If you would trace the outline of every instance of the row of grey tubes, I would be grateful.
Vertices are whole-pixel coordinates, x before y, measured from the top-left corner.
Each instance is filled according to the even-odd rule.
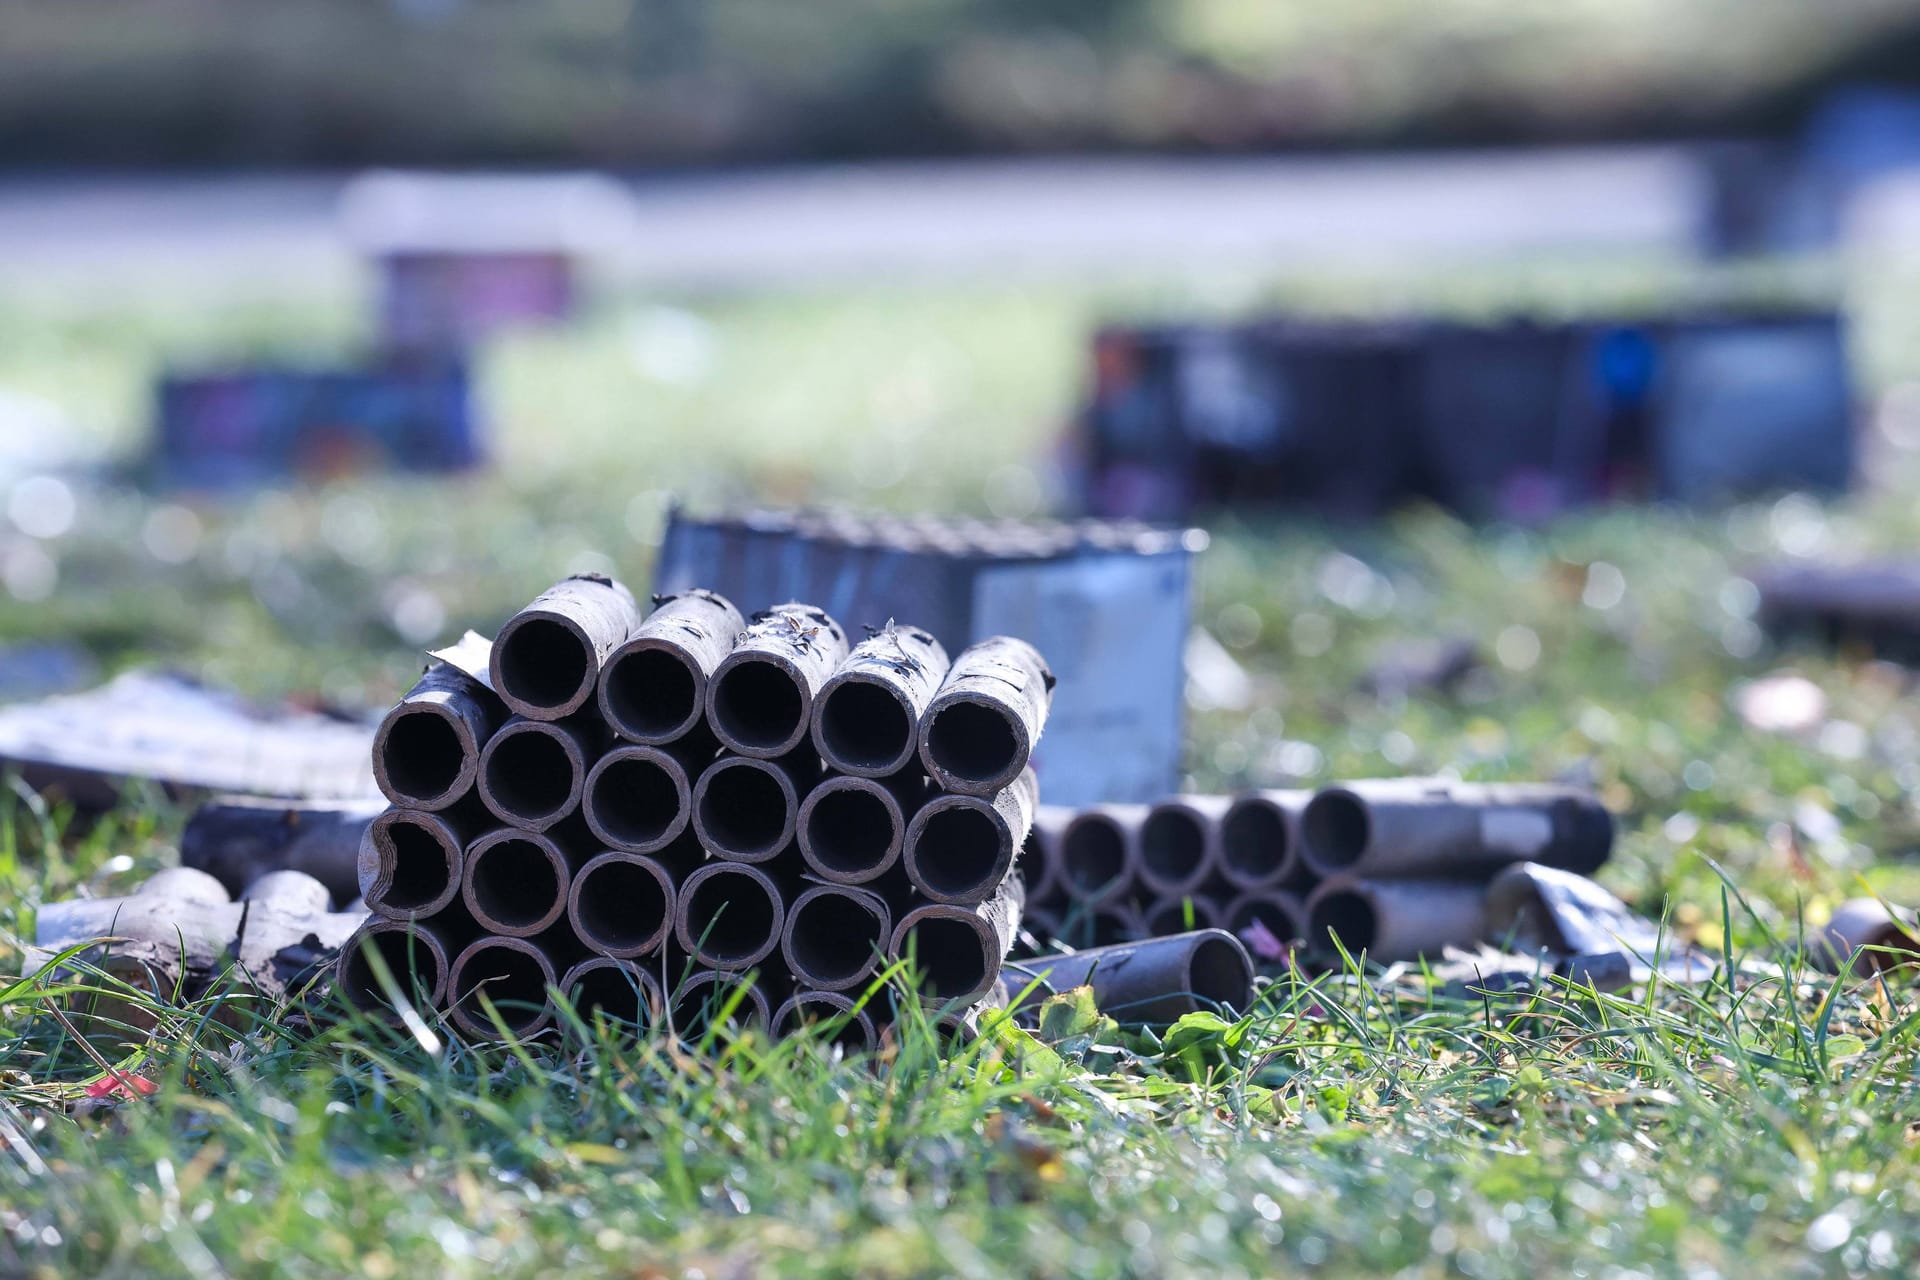
[[[776,1030],[828,1017],[850,1047],[872,1047],[893,1009],[866,997],[883,965],[907,959],[930,1017],[957,1027],[993,992],[1019,927],[1024,887],[1015,865],[1038,803],[1029,760],[1050,706],[1053,677],[1031,645],[1005,636],[984,640],[951,659],[930,633],[892,625],[855,646],[821,609],[790,603],[747,618],[707,590],[677,594],[643,616],[624,587],[600,576],[560,582],[510,619],[491,644],[475,635],[443,652],[376,731],[373,774],[392,806],[372,820],[360,849],[359,886],[372,918],[342,950],[337,985],[350,1002],[373,1011],[391,1002],[379,969],[413,982],[412,998],[445,1011],[463,1035],[534,1034],[554,1018],[550,989],[633,1022],[668,1016],[682,1032],[700,1030],[718,1009]]]

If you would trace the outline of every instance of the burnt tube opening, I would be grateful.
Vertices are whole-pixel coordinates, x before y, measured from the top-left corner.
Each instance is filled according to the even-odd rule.
[[[915,726],[899,700],[885,686],[861,681],[848,681],[829,690],[821,710],[821,736],[825,754],[841,767],[890,770],[904,763],[911,756]]]
[[[663,649],[636,649],[619,656],[603,673],[606,714],[616,729],[634,736],[659,740],[692,727],[699,713],[697,679],[681,656]]]
[[[533,618],[512,629],[499,644],[501,649],[497,666],[503,696],[540,708],[560,707],[573,700],[594,677],[594,656],[584,640],[564,624],[550,619]]]
[[[655,872],[641,864],[616,858],[596,862],[582,873],[574,897],[575,923],[583,941],[594,947],[629,953],[659,941],[669,913],[668,892]]]
[[[920,978],[922,996],[936,999],[958,997],[978,991],[987,985],[993,973],[995,957],[989,957],[980,932],[969,920],[933,916],[919,920],[909,930],[901,950],[902,958],[909,958]]]
[[[404,927],[365,933],[348,953],[340,971],[339,984],[351,1003],[360,1008],[390,1007],[392,1003],[385,988],[377,978],[366,954],[369,949],[377,950],[400,991],[417,1004],[426,1004],[441,982],[440,963],[432,949],[417,933]]]
[[[532,928],[553,917],[563,891],[560,876],[546,850],[528,839],[508,837],[473,849],[468,856],[467,873],[474,913],[504,928]]]
[[[1309,930],[1311,942],[1333,951],[1332,939],[1337,937],[1348,952],[1355,955],[1371,949],[1376,939],[1378,922],[1373,906],[1363,894],[1350,891],[1339,891],[1323,896],[1312,910]]]
[[[1276,876],[1284,865],[1287,853],[1287,830],[1284,817],[1276,807],[1264,801],[1243,801],[1232,806],[1221,821],[1222,855],[1226,867],[1249,882],[1259,882]]]
[[[492,1027],[478,997],[483,993],[495,1006],[508,1031],[524,1032],[541,1024],[546,1019],[547,973],[535,957],[518,948],[489,944],[470,951],[458,978],[460,985],[456,1007],[476,1029]]]
[[[683,984],[673,1005],[674,1021],[682,1038],[691,1041],[702,1039],[713,1027],[737,989],[747,985],[748,979],[742,975],[700,974]],[[761,1016],[761,1006],[750,987],[726,1017],[725,1025],[736,1031],[744,1031]]]
[[[452,723],[435,711],[396,711],[384,734],[381,747],[383,769],[390,788],[404,798],[420,802],[436,801],[456,785],[466,757],[462,742]]]
[[[1109,821],[1095,818],[1072,823],[1061,840],[1061,873],[1072,890],[1085,895],[1098,895],[1126,874],[1124,838],[1117,825]]]
[[[914,849],[914,868],[926,889],[936,894],[963,895],[997,883],[1000,866],[1000,830],[982,811],[970,805],[951,805],[928,813],[921,823]]]
[[[544,818],[565,809],[572,795],[575,779],[574,766],[561,742],[539,730],[523,729],[497,737],[487,758],[486,777],[488,792],[506,811],[529,820]]]
[[[876,964],[876,958],[886,945],[882,917],[850,896],[836,892],[812,895],[797,908],[789,929],[792,966],[805,983],[839,987],[855,982]]]
[[[1188,989],[1197,998],[1215,1006],[1244,1010],[1250,1001],[1253,977],[1245,951],[1229,940],[1218,936],[1208,936],[1196,946],[1189,957]]]
[[[743,661],[723,670],[715,680],[712,705],[714,729],[738,745],[752,750],[783,750],[800,736],[804,724],[805,704],[802,693],[790,673],[773,663],[764,661]]]
[[[899,834],[890,808],[877,794],[857,786],[818,790],[807,818],[808,847],[816,863],[825,870],[852,875],[881,866]]]
[[[1351,866],[1364,854],[1370,839],[1370,821],[1365,803],[1356,793],[1340,790],[1329,790],[1316,795],[1306,806],[1301,819],[1303,840],[1324,867],[1336,869]]]
[[[578,973],[569,994],[577,1014],[588,1023],[596,1013],[626,1024],[642,1027],[652,1024],[654,1013],[649,1004],[649,992],[639,976],[625,965],[609,963],[586,967]]]
[[[1294,915],[1275,902],[1256,897],[1239,899],[1232,907],[1227,923],[1227,929],[1238,937],[1258,925],[1283,943],[1301,941],[1297,936],[1297,925]]]
[[[835,1002],[817,997],[798,997],[784,1006],[776,1034],[788,1035],[804,1027],[832,1026],[825,1042],[849,1055],[871,1051],[874,1046],[868,1022]]]
[[[1018,761],[1019,740],[1012,725],[1001,711],[978,703],[956,702],[942,707],[934,716],[927,734],[928,755],[938,768],[961,780],[984,781],[1011,773]]]
[[[701,958],[720,964],[749,964],[767,952],[778,928],[780,911],[765,885],[757,878],[741,872],[722,868],[698,881],[684,902],[690,948]]]
[[[393,910],[418,910],[441,899],[452,885],[454,858],[438,831],[416,818],[399,813],[381,823],[379,837],[391,850],[392,881],[382,898],[382,905]]]
[[[747,763],[722,763],[708,772],[699,802],[701,827],[718,852],[750,857],[776,851],[784,841],[788,821],[787,796],[776,778],[767,771]]]
[[[1206,834],[1202,821],[1195,815],[1183,809],[1163,809],[1150,813],[1142,826],[1142,856],[1145,867],[1160,879],[1168,883],[1181,884],[1192,880],[1199,874],[1205,855]]]
[[[683,817],[683,801],[679,780],[656,760],[642,757],[622,756],[610,759],[596,773],[587,801],[592,818],[608,838],[622,843],[645,844],[662,840]]]

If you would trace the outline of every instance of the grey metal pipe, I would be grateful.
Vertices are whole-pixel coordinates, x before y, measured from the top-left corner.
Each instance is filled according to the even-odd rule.
[[[919,723],[919,754],[929,774],[943,790],[976,795],[992,795],[1013,782],[1026,767],[1045,726],[1055,680],[1038,651],[1023,640],[996,635],[971,646],[954,659],[946,679]]]
[[[1300,856],[1299,828],[1301,815],[1313,793],[1299,790],[1251,790],[1236,795],[1219,823],[1219,873],[1228,884],[1241,891],[1299,887],[1306,868]]]
[[[453,961],[448,979],[449,1011],[454,1027],[471,1041],[493,1040],[499,1032],[481,1005],[482,993],[493,1003],[506,1030],[518,1038],[531,1037],[551,1023],[553,1012],[549,991],[557,982],[554,966],[544,949],[525,937],[482,936],[466,946]]]
[[[1147,891],[1162,897],[1182,897],[1196,892],[1214,876],[1220,860],[1220,824],[1231,802],[1228,796],[1181,795],[1152,804],[1139,827],[1138,877]]]
[[[1317,950],[1333,951],[1332,939],[1337,938],[1349,953],[1385,964],[1440,954],[1447,947],[1472,947],[1485,939],[1487,919],[1485,885],[1452,881],[1412,880],[1373,881],[1342,877],[1325,881],[1307,900],[1309,946]]]
[[[1251,1007],[1254,995],[1254,967],[1246,948],[1232,935],[1219,929],[1206,929],[1135,943],[1089,949],[1070,954],[1008,963],[1008,982],[1017,986],[1037,979],[1050,994],[1090,985],[1097,1008],[1120,1022],[1167,1025],[1190,1013],[1204,1011],[1244,1013]]]
[[[1353,782],[1320,790],[1306,806],[1300,818],[1303,857],[1313,870],[1325,876],[1348,874],[1361,877],[1463,877],[1486,874],[1516,862],[1531,861],[1588,875],[1599,868],[1610,854],[1613,836],[1612,815],[1590,794],[1576,788],[1543,784],[1463,784],[1434,779],[1388,779]]]
[[[1136,884],[1139,857],[1138,830],[1148,811],[1144,805],[1095,805],[1076,811],[1060,833],[1058,868],[1060,882],[1068,897],[1079,902],[1097,903],[1115,900],[1131,892]]]
[[[475,921],[491,933],[526,938],[542,933],[561,918],[566,910],[572,872],[568,854],[555,839],[544,833],[497,827],[474,840],[466,847],[462,877],[462,900]]]
[[[606,956],[594,956],[572,965],[558,982],[559,990],[572,1001],[576,1013],[590,1025],[595,1014],[602,1013],[611,1019],[643,1029],[658,1024],[665,1016],[665,1003],[658,980],[640,966],[629,961]]]
[[[1197,930],[1223,927],[1226,914],[1217,899],[1205,894],[1189,894],[1181,896],[1160,899],[1142,913],[1143,923],[1148,936],[1165,937]]]
[[[632,595],[624,586],[602,575],[578,575],[555,584],[508,620],[495,639],[489,665],[492,686],[513,713],[532,720],[557,720],[581,710],[594,696],[603,664],[642,621]]]
[[[894,927],[889,906],[880,895],[857,888],[823,884],[803,891],[787,909],[781,944],[783,959],[799,984],[817,991],[837,991],[856,987],[869,980],[884,961]]]
[[[915,908],[897,922],[889,948],[890,958],[908,960],[920,980],[919,994],[924,1001],[973,1003],[993,987],[1019,928],[1024,890],[1018,875],[1009,875],[989,900],[973,906],[930,904]]]
[[[891,776],[908,767],[916,757],[919,723],[947,675],[950,663],[945,649],[932,634],[915,627],[890,625],[856,647],[820,690],[813,707],[811,730],[816,748],[829,765],[847,775],[877,778]]]
[[[785,889],[772,875],[757,865],[733,862],[712,862],[693,870],[681,885],[675,907],[675,935],[681,949],[698,962],[715,969],[739,971],[761,964],[781,943],[787,906]]]
[[[573,876],[567,900],[567,916],[577,937],[587,948],[607,958],[626,959],[649,955],[658,950],[672,933],[677,895],[675,876],[666,865],[650,856],[611,851],[594,856]]]
[[[231,894],[238,895],[259,876],[279,869],[305,872],[326,886],[335,904],[344,905],[358,895],[359,851],[369,828],[386,806],[379,802],[347,802],[307,805],[245,797],[222,797],[196,808],[183,830],[179,847],[181,864],[211,873]]]
[[[917,769],[889,778],[870,778],[835,775],[827,777],[805,796],[797,817],[797,838],[803,859],[815,875],[837,884],[865,884],[879,881],[899,864],[910,821],[926,797],[926,780]]]
[[[610,849],[634,853],[649,853],[673,843],[690,825],[693,808],[693,783],[712,757],[700,755],[697,744],[691,752],[674,745],[624,744],[611,748],[594,763],[585,780],[581,802],[586,822],[597,839]]]
[[[692,801],[692,824],[702,844],[714,854],[738,862],[761,863],[771,861],[794,843],[802,798],[819,778],[819,758],[808,751],[779,760],[725,754],[708,766],[696,780]]]
[[[374,735],[372,763],[375,780],[383,794],[396,805],[431,810],[446,809],[471,792],[477,780],[482,749],[507,716],[506,709],[490,688],[444,660],[429,667],[408,693],[384,716]]]
[[[709,680],[745,629],[745,621],[731,602],[711,591],[693,590],[660,599],[658,606],[606,660],[599,676],[598,704],[605,722],[623,739],[660,746],[695,734],[703,736]]]
[[[1309,912],[1302,898],[1283,890],[1267,889],[1241,894],[1225,905],[1222,914],[1221,926],[1244,940],[1252,933],[1257,939],[1263,932],[1279,945],[1302,944],[1308,940]]]
[[[847,640],[838,623],[815,606],[793,603],[755,614],[733,648],[712,675],[707,689],[707,713],[711,728],[724,745],[740,755],[768,759],[789,755],[807,741],[818,693],[849,654]]]
[[[403,921],[373,916],[340,949],[335,987],[351,1006],[367,1014],[389,1008],[389,999],[366,955],[376,951],[402,992],[412,991],[416,1006],[422,1009],[440,1008],[445,1002],[452,957],[458,950],[444,932],[427,921]]]
[[[566,722],[533,720],[516,716],[505,723],[484,746],[480,757],[479,794],[488,809],[503,823],[534,831],[544,831],[578,811],[590,763],[600,754],[602,741],[596,725],[583,721]]]
[[[378,915],[400,920],[432,916],[460,897],[466,846],[486,828],[486,813],[477,805],[471,804],[436,812],[389,808],[369,822],[358,852],[358,888],[365,905]]]
[[[1030,827],[1038,796],[1038,783],[1032,768],[1027,768],[1009,785],[990,798],[948,793],[931,796],[913,817],[905,837],[903,859],[908,880],[930,901],[964,906],[986,900],[1009,875]]]
[[[728,1025],[736,1032],[767,1027],[771,1021],[771,1004],[760,982],[749,974],[713,969],[693,971],[674,991],[670,1004],[673,1026],[682,1040],[693,1042],[703,1039],[713,1028],[712,1020],[720,1015],[737,991],[742,996],[728,1018]]]
[[[871,1053],[879,1044],[879,1035],[873,1020],[865,1008],[859,1008],[855,999],[840,991],[800,990],[789,996],[772,1015],[772,1028],[774,1036],[785,1036],[811,1025],[835,1025],[829,1044],[849,1055]]]

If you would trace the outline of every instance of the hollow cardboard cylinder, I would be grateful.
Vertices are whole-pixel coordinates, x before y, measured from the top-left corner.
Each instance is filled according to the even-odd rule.
[[[933,903],[915,908],[897,922],[888,952],[893,959],[911,959],[920,982],[919,996],[924,1002],[942,1004],[954,1000],[968,1005],[986,994],[994,984],[1019,928],[1024,890],[1018,876],[1008,876],[991,898],[973,907]]]
[[[1216,899],[1201,893],[1161,899],[1141,914],[1146,933],[1153,937],[1164,937],[1192,931],[1222,927],[1225,922],[1225,911]]]
[[[368,920],[340,950],[335,987],[354,1008],[369,1013],[389,1008],[388,993],[378,980],[364,953],[376,948],[403,996],[410,991],[422,1010],[444,1006],[452,962],[459,948],[440,930],[427,921],[405,921],[376,916]]]
[[[848,642],[838,623],[817,607],[792,602],[756,615],[709,680],[707,692],[708,723],[723,745],[739,755],[770,759],[788,755],[808,740],[817,695],[848,655]]]
[[[807,794],[798,813],[796,836],[803,859],[813,873],[830,882],[849,885],[876,883],[899,865],[910,821],[926,797],[926,779],[917,769],[889,778],[867,778],[838,775],[828,776]]]
[[[914,816],[907,830],[903,855],[907,876],[915,888],[931,902],[966,905],[986,900],[1008,876],[1027,835],[1039,792],[1034,772],[1027,768],[1008,786],[990,798],[941,793],[928,799]]]
[[[734,862],[713,862],[695,869],[682,883],[676,900],[675,935],[681,949],[700,964],[733,972],[759,966],[781,944],[788,897],[782,883],[760,866]]]
[[[385,806],[377,802],[299,805],[240,797],[225,797],[200,806],[190,817],[180,837],[180,864],[212,873],[231,894],[239,894],[259,876],[277,870],[294,870],[310,875],[327,887],[335,904],[344,905],[359,894],[359,852],[367,830]]]
[[[1010,637],[996,635],[971,646],[954,659],[946,678],[920,722],[919,755],[928,773],[943,790],[987,797],[1013,782],[1026,767],[1043,732],[1055,679],[1038,652],[1029,643]]]
[[[707,590],[692,590],[664,598],[602,665],[597,700],[604,720],[615,734],[631,742],[662,745],[692,736],[705,737],[706,696],[710,678],[747,626],[737,609],[723,597]]]
[[[1038,979],[1051,994],[1089,985],[1099,1010],[1123,1023],[1167,1025],[1194,1011],[1245,1012],[1253,1003],[1255,970],[1246,949],[1231,933],[1210,928],[1140,942],[1082,950],[1069,955],[1008,962],[1008,982],[1018,985]]]
[[[1486,937],[1487,910],[1485,885],[1464,882],[1419,880],[1373,881],[1342,877],[1323,882],[1306,901],[1309,947],[1333,954],[1332,938],[1337,937],[1349,954],[1385,964],[1441,954],[1447,947],[1473,947]]]
[[[478,1041],[495,1039],[500,1033],[480,1003],[482,992],[492,1001],[507,1030],[521,1039],[538,1033],[552,1021],[553,1011],[549,991],[557,982],[555,967],[546,950],[529,938],[486,935],[467,945],[453,962],[448,981],[449,1012],[454,1026],[468,1039]]]
[[[583,709],[595,695],[602,666],[640,623],[639,612],[627,588],[601,575],[580,575],[558,582],[507,621],[495,639],[490,660],[491,685],[513,713],[532,720],[557,720]]]
[[[1136,886],[1139,855],[1138,830],[1148,811],[1143,805],[1098,805],[1077,810],[1059,832],[1057,867],[1059,882],[1067,897],[1077,902],[1094,903],[1114,901],[1131,894]]]
[[[916,627],[890,626],[857,646],[824,685],[813,705],[811,732],[815,746],[828,765],[850,776],[879,778],[893,776],[915,762],[920,721],[948,673],[949,659],[944,647],[929,633]]]
[[[374,735],[373,768],[376,784],[394,805],[437,811],[452,806],[475,787],[482,749],[508,715],[500,699],[481,682],[447,662],[436,662],[383,718]]]
[[[575,1013],[591,1026],[594,1013],[603,1013],[616,1020],[643,1028],[655,1025],[665,1016],[665,1004],[659,982],[645,968],[630,961],[601,955],[590,957],[571,966],[558,982],[558,989],[573,1002]]]
[[[581,800],[585,820],[596,838],[607,848],[632,853],[649,853],[672,844],[688,828],[692,818],[693,783],[710,761],[697,750],[684,751],[678,745],[620,744],[603,754],[587,773]]]
[[[803,989],[796,992],[780,1005],[771,1018],[773,1034],[777,1036],[789,1035],[808,1023],[826,1023],[842,1018],[847,1019],[833,1037],[833,1044],[849,1053],[868,1053],[878,1045],[879,1037],[874,1021],[865,1008],[858,1007],[854,998],[842,992]]]
[[[1138,829],[1139,855],[1136,865],[1138,878],[1148,894],[1164,898],[1176,898],[1194,893],[1214,877],[1220,858],[1220,823],[1231,802],[1223,796],[1187,795],[1169,798],[1150,806]]]
[[[739,862],[762,863],[774,860],[795,841],[801,801],[819,777],[819,760],[808,751],[777,760],[724,754],[700,773],[694,787],[692,825],[703,846],[716,856]]]
[[[1612,816],[1591,794],[1575,788],[1542,784],[1466,784],[1430,779],[1388,779],[1353,782],[1320,790],[1306,806],[1300,818],[1301,852],[1308,866],[1322,876],[1460,878],[1488,874],[1512,863],[1530,861],[1587,875],[1597,870],[1610,854],[1613,836]]]
[[[565,915],[572,874],[569,854],[551,835],[514,828],[495,828],[472,841],[465,851],[462,875],[462,900],[474,920],[490,933],[525,938],[541,934]]]
[[[1841,903],[1824,926],[1813,932],[1808,949],[1815,962],[1828,971],[1857,977],[1920,963],[1920,924],[1916,924],[1912,913],[1891,911],[1879,898],[1855,898]]]
[[[486,828],[487,813],[478,805],[470,803],[439,812],[389,808],[370,821],[358,852],[358,887],[364,904],[378,915],[401,920],[433,916],[460,897],[466,846]]]
[[[1298,889],[1308,872],[1300,856],[1299,817],[1312,796],[1310,792],[1294,790],[1256,790],[1239,793],[1219,820],[1218,833],[1218,873],[1232,888],[1245,892],[1279,888]]]
[[[677,893],[675,876],[668,867],[651,856],[611,851],[592,857],[572,878],[565,911],[575,934],[587,949],[606,957],[624,960],[656,953],[673,932]]]
[[[892,914],[882,896],[854,887],[823,885],[806,889],[787,908],[781,943],[782,956],[799,985],[818,991],[850,989],[867,983],[883,963],[892,937]]]
[[[487,808],[503,823],[533,831],[545,831],[578,811],[590,763],[601,753],[601,736],[596,725],[580,720],[568,722],[535,720],[517,717],[508,720],[485,745],[480,758],[479,793]]]
[[[710,1019],[717,1015],[736,989],[743,990],[742,999],[733,1011],[729,1022],[738,1029],[753,1027],[765,1028],[770,1024],[772,1007],[762,983],[751,974],[713,969],[695,970],[675,988],[670,1004],[675,1031],[684,1041],[704,1038],[710,1028]]]

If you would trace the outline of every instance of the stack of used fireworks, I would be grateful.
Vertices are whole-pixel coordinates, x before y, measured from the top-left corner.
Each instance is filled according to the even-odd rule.
[[[1502,868],[1531,861],[1586,876],[1611,855],[1612,816],[1592,795],[1576,788],[1545,784],[1472,784],[1416,778],[1356,781],[1309,791],[1253,791],[1234,796],[1180,796],[1154,804],[1039,809],[1023,862],[1029,888],[1025,919],[1029,936],[1077,946],[1103,945],[1215,926],[1235,933],[1260,957],[1277,960],[1298,946],[1331,955],[1339,948],[1386,963],[1478,943],[1487,936],[1487,885]]]
[[[999,989],[1000,968],[1019,928],[1024,889],[1015,865],[1039,798],[1029,758],[1046,721],[1054,678],[1030,644],[1001,636],[949,656],[935,638],[914,627],[889,625],[855,646],[822,609],[789,603],[744,619],[729,601],[702,589],[667,597],[645,618],[620,584],[592,576],[564,580],[513,617],[490,646],[477,636],[437,655],[438,662],[386,717],[374,741],[374,773],[393,806],[371,824],[361,854],[361,889],[375,916],[342,952],[340,989],[361,1008],[383,1007],[397,977],[469,1038],[540,1032],[556,1016],[550,989],[569,995],[576,1008],[695,1032],[719,1016],[780,1031],[830,1018],[845,1044],[874,1045],[895,1003],[867,998],[877,976],[896,968],[936,1018],[955,1023]]]

